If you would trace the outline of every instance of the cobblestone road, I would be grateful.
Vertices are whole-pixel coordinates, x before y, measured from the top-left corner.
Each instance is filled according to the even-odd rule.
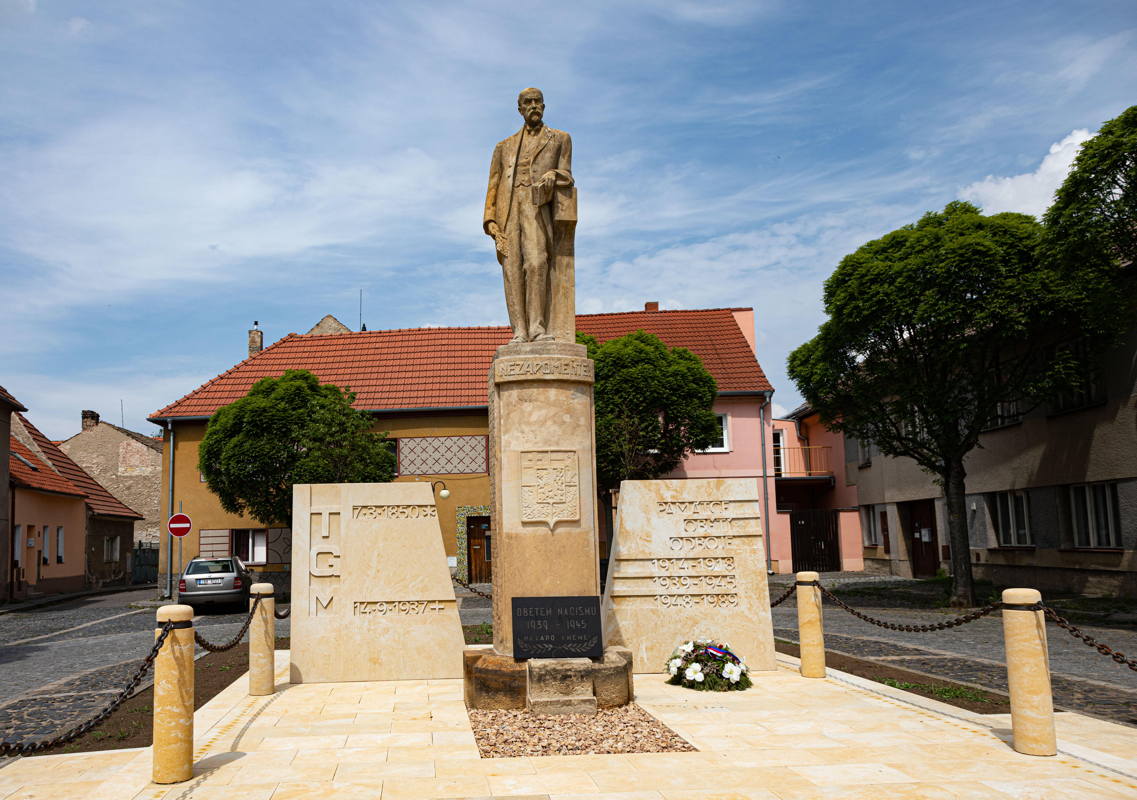
[[[38,738],[85,719],[103,707],[120,690],[154,643],[155,608],[134,609],[130,605],[155,599],[153,589],[80,599],[52,606],[0,615],[0,730],[0,739]],[[195,627],[211,642],[224,642],[236,634],[247,615],[233,610],[206,611],[195,618]],[[289,635],[289,620],[277,620],[277,636]]]
[[[913,633],[889,630],[866,623],[826,601],[823,608],[826,649],[948,679],[1007,692],[1001,618],[998,612],[961,627],[926,633]],[[1137,726],[1137,672],[1118,664],[1049,623],[1047,631],[1055,704],[1059,707],[1082,712]],[[851,607],[884,621],[905,624],[930,624],[959,616],[958,610],[900,608],[893,602],[852,596],[843,598]],[[1128,626],[1107,627],[1079,623],[1081,630],[1131,657],[1137,655],[1137,630]],[[772,610],[776,637],[797,642],[796,606],[792,598]],[[771,583],[771,597],[777,597],[793,579],[789,576],[777,576]],[[842,578],[822,576],[821,583],[829,588]]]

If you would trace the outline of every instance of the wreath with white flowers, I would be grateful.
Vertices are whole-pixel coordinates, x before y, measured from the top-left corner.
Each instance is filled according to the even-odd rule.
[[[752,685],[748,668],[739,657],[731,652],[728,645],[710,640],[696,640],[683,643],[674,651],[666,666],[670,677],[667,683],[700,690],[719,691],[744,690]]]

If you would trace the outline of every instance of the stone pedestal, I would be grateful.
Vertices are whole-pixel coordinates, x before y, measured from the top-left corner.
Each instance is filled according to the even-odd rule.
[[[483,710],[509,709],[516,710],[528,709],[538,714],[594,714],[598,708],[611,708],[626,705],[634,699],[632,654],[627,648],[615,647],[605,648],[603,659],[534,659],[524,660],[496,654],[490,645],[473,645],[464,650],[464,697],[467,708]]]
[[[595,714],[598,705],[593,688],[593,661],[587,658],[535,659],[528,660],[527,707],[535,713],[552,715],[559,714]]]
[[[593,395],[594,366],[581,345],[561,340],[506,345],[498,349],[489,375],[490,468],[493,496],[494,542],[493,602],[494,647],[467,647],[464,657],[465,699],[468,707],[479,709],[528,709],[541,714],[594,714],[597,708],[622,705],[631,701],[631,654],[624,650],[606,649],[602,658],[546,658],[525,660],[514,657],[513,599],[520,597],[596,597],[599,591]]]
[[[537,596],[598,595],[599,582],[593,406],[594,366],[583,345],[549,341],[507,345],[499,348],[491,368],[489,412],[494,531],[493,616],[495,653],[505,656],[513,655],[512,602],[513,597]]]

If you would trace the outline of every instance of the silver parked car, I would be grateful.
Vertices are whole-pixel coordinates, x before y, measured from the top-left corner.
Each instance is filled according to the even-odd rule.
[[[252,577],[248,570],[238,557],[223,557],[221,558],[194,558],[187,565],[179,582],[179,601],[192,606],[213,603],[238,603],[247,604]]]

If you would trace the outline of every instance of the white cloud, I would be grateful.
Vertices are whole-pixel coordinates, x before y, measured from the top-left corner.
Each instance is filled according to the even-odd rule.
[[[1008,177],[989,176],[960,190],[959,197],[980,206],[988,214],[1010,211],[1041,216],[1052,202],[1054,194],[1068,174],[1081,145],[1091,137],[1091,133],[1084,129],[1076,129],[1060,141],[1051,145],[1048,153],[1035,171]]]
[[[82,17],[73,17],[67,20],[67,30],[70,36],[79,36],[91,26],[90,20]]]
[[[37,10],[37,0],[0,0],[0,12],[28,14],[35,14]]]
[[[1131,43],[1136,33],[1132,30],[1123,30],[1108,37],[1095,41],[1087,41],[1081,38],[1066,39],[1057,46],[1055,54],[1064,65],[1058,72],[1058,77],[1065,81],[1069,91],[1077,91],[1082,89],[1108,64],[1117,63],[1118,56],[1131,51]]]

